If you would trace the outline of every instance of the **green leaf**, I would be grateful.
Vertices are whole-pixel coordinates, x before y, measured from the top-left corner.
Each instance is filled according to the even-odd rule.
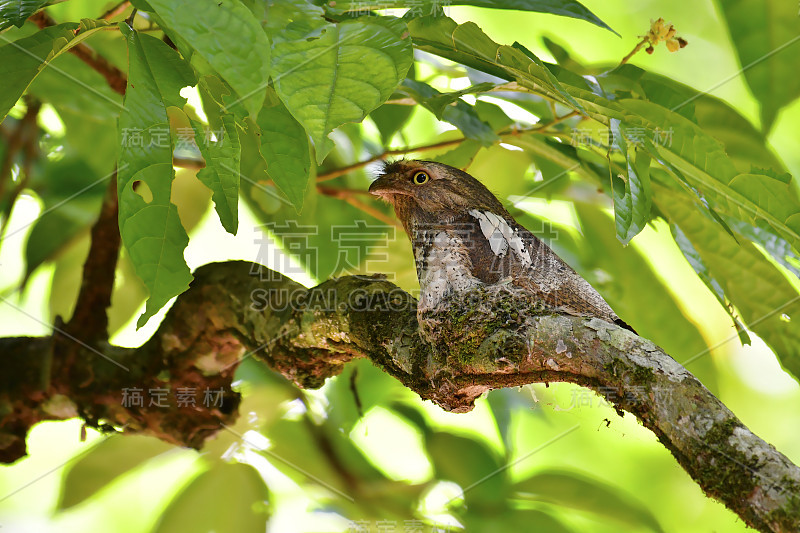
[[[762,131],[766,134],[770,129],[780,109],[800,96],[800,77],[796,76],[800,68],[800,22],[795,4],[778,0],[719,0],[719,7],[727,23],[733,43],[743,69],[744,76],[754,96],[761,104]]]
[[[620,195],[612,184],[612,194],[614,205],[616,233],[619,240],[625,245],[644,228],[649,219],[652,201],[652,195],[649,172],[651,158],[645,150],[637,146],[639,141],[616,119],[611,119],[611,130],[624,158],[627,174],[624,178],[624,194]]]
[[[391,403],[387,406],[393,413],[401,417],[417,428],[424,437],[429,436],[433,430],[432,429],[425,416],[417,407],[414,403],[408,403],[396,401]]]
[[[341,428],[344,435],[348,435],[356,423],[375,406],[381,406],[386,407],[387,403],[407,395],[408,391],[396,380],[368,361],[362,360],[345,365],[343,372],[326,384],[325,393],[331,407],[327,414],[328,419],[333,427]]]
[[[48,3],[48,0],[0,0],[0,31],[12,25],[21,28],[27,19],[29,17],[37,11],[43,6]]]
[[[384,104],[371,112],[370,116],[381,134],[381,140],[383,144],[388,144],[397,132],[407,123],[415,108],[413,105],[406,105]],[[402,97],[403,95],[396,94],[389,98]]]
[[[212,198],[215,205],[215,209],[224,228],[230,233],[235,235],[238,230],[238,204],[241,148],[234,116],[227,113],[220,116],[223,127],[215,133],[222,136],[215,141],[209,138],[209,133],[203,125],[191,119],[192,126],[195,132],[195,141],[206,163],[206,167],[197,172],[197,178],[212,191]]]
[[[276,43],[273,52],[273,78],[276,91],[292,115],[305,127],[315,144],[317,162],[321,163],[334,145],[328,136],[336,128],[348,122],[358,122],[388,99],[406,75],[413,61],[411,42],[406,36],[405,24],[397,19],[381,17],[362,17],[337,24],[327,24],[296,40]]]
[[[493,533],[499,531],[525,531],[555,533],[569,533],[573,531],[548,513],[533,509],[512,509],[493,514],[486,514],[474,512],[468,512],[464,517],[466,531],[478,533]]]
[[[98,122],[113,121],[116,130],[116,120],[122,108],[122,97],[110,88],[105,78],[73,54],[61,54],[42,70],[29,86],[28,92],[34,95],[41,100],[52,104],[62,115],[64,110],[79,116],[91,127]],[[108,168],[107,160],[104,167]],[[97,150],[94,145],[91,150]],[[103,152],[103,157],[108,157]],[[68,77],[63,73],[69,73]]]
[[[732,320],[734,328],[737,332],[742,345],[751,344],[751,340],[744,326],[741,322],[726,298],[724,290],[717,279],[711,274],[703,259],[680,227],[673,223],[671,229],[675,242],[687,261],[695,271],[698,276],[709,289]],[[691,362],[691,358],[687,361]]]
[[[440,120],[447,107],[460,100],[461,96],[468,94],[474,94],[483,92],[487,92],[493,88],[495,84],[486,82],[477,84],[461,90],[446,93],[442,93],[425,83],[410,79],[406,79],[401,86],[399,90],[412,97],[429,110]]]
[[[303,210],[299,215],[293,205],[273,187],[259,182],[267,179],[266,163],[260,152],[261,142],[257,126],[253,125],[240,136],[243,148],[242,159],[242,176],[248,177],[241,182],[241,195],[266,230],[276,238],[279,245],[296,259],[300,266],[284,264],[281,271],[288,275],[309,273],[316,278],[323,281],[334,274],[357,273],[371,248],[386,242],[387,234],[395,229],[367,216],[360,210],[338,199],[319,194],[316,187],[307,187]],[[365,177],[351,174],[342,178],[344,187],[366,189],[368,182]],[[266,264],[274,258],[257,256],[254,260]],[[348,239],[348,233],[358,233],[360,237]],[[348,240],[346,250],[342,246],[342,239]],[[263,247],[263,253],[271,253],[267,247]]]
[[[504,142],[519,147],[536,156],[541,160],[546,160],[569,172],[573,172],[591,181],[599,182],[600,178],[579,159],[573,147],[554,142],[534,134],[523,134],[509,138]],[[552,179],[557,179],[568,174],[562,171],[557,173]]]
[[[189,533],[207,533],[211,531],[218,533],[263,533],[267,519],[267,502],[269,495],[267,487],[258,472],[251,466],[239,463],[231,464],[218,462],[190,482],[168,505],[154,529],[154,533],[164,533],[178,531]]]
[[[106,21],[84,19],[79,23],[65,23],[46,28],[30,36],[12,42],[0,33],[0,41],[9,43],[0,47],[0,121],[2,121],[33,80],[52,60],[108,25]]]
[[[474,108],[460,99],[460,95],[477,92],[482,92],[494,86],[489,83],[478,84],[464,90],[448,93],[442,93],[427,84],[414,80],[406,79],[399,90],[414,99],[431,112],[439,119],[450,123],[457,127],[466,137],[479,141],[484,146],[489,146],[496,142],[500,139],[490,126],[481,120]]]
[[[137,320],[137,327],[141,327],[172,298],[187,290],[192,277],[183,256],[183,251],[188,244],[188,236],[180,221],[176,205],[170,202],[170,185],[174,177],[171,163],[151,165],[130,176],[122,185],[120,200],[121,235],[138,275],[147,286],[149,294],[145,311]],[[149,201],[136,191],[142,188],[145,183],[153,198]]]
[[[512,489],[523,499],[554,504],[591,513],[635,528],[645,528],[651,531],[659,532],[664,531],[655,517],[645,504],[637,500],[620,487],[573,472],[557,470],[550,470],[538,473],[515,484]]]
[[[109,176],[99,176],[83,160],[71,158],[48,163],[44,169],[43,175],[32,181],[31,185],[38,194],[43,204],[43,211],[34,224],[25,246],[26,280],[35,269],[43,263],[51,260],[79,234],[89,229],[96,219],[103,197],[108,185]]]
[[[513,80],[536,93],[545,95],[572,108],[582,110],[582,106],[568,93],[548,68],[533,54],[519,46],[501,46],[493,41],[474,23],[470,22],[460,25],[448,17],[442,16],[429,16],[410,21],[408,27],[416,47],[424,51],[455,61],[505,80]]]
[[[502,0],[498,1],[492,0],[456,0],[450,5],[467,5],[497,9],[510,9],[545,13],[574,18],[586,21],[619,35],[609,26],[582,4],[573,0]]]
[[[513,455],[514,447],[514,437],[512,425],[512,413],[513,411],[509,391],[505,389],[499,389],[491,392],[487,397],[487,402],[492,414],[496,427],[504,445],[504,449],[506,460]]]
[[[765,135],[757,130],[744,116],[724,101],[663,76],[645,71],[628,63],[608,73],[596,78],[606,91],[615,93],[620,98],[626,97],[621,91],[635,92],[643,98],[684,116],[698,125],[706,132],[723,144],[727,153],[740,173],[750,171],[753,166],[782,171],[783,166],[767,145]],[[624,85],[622,78],[628,81],[631,85]]]
[[[723,143],[726,151],[740,172],[750,171],[754,167],[767,168],[777,171],[784,171],[784,167],[767,144],[765,137],[745,118],[736,110],[720,99],[708,95],[704,95],[694,99],[695,113],[698,125],[705,131]]]
[[[324,25],[325,10],[320,6],[315,4],[310,0],[250,0],[248,3],[256,16],[270,35],[274,35],[273,45],[280,41],[299,38],[307,33],[310,29]]]
[[[649,102],[628,99],[619,101],[628,112],[623,120],[627,127],[644,128],[645,147],[677,175],[691,186],[696,194],[722,215],[728,215],[756,226],[770,228],[778,236],[788,241],[796,250],[800,250],[800,203],[793,189],[786,179],[758,173],[738,174],[736,168],[720,143],[687,119]]]
[[[140,43],[148,66],[157,85],[165,105],[182,108],[187,100],[178,94],[183,87],[197,85],[197,79],[191,66],[172,48],[159,39],[141,39]]]
[[[502,464],[497,454],[481,441],[440,431],[433,431],[425,436],[426,449],[433,463],[437,478],[450,480],[461,486],[468,506],[484,509],[503,507],[507,493],[507,470],[502,468]]]
[[[259,114],[257,123],[261,131],[261,143],[260,150],[266,163],[266,174],[288,198],[298,213],[302,210],[305,197],[311,177],[311,167],[310,148],[307,134],[301,124],[292,116],[281,102],[276,99],[275,103],[265,106]]]
[[[124,436],[120,435],[113,435],[102,440],[78,460],[69,465],[63,478],[57,506],[57,510],[62,511],[83,502],[124,474],[140,466],[149,459],[174,449],[174,447],[154,437],[139,435]]]
[[[756,227],[741,221],[728,217],[723,217],[725,224],[734,232],[746,238],[762,247],[773,259],[795,275],[800,278],[800,257],[786,241],[777,236],[768,228]]]
[[[488,124],[481,120],[474,108],[465,102],[459,100],[453,106],[449,106],[444,110],[442,118],[455,126],[468,138],[480,142],[482,146],[487,147],[500,140],[499,136],[494,132]]]
[[[125,100],[125,110],[120,116],[119,123],[121,151],[118,166],[118,185],[120,232],[124,244],[139,276],[148,288],[149,294],[145,311],[136,323],[139,328],[173,297],[186,290],[192,278],[182,253],[188,243],[188,236],[179,219],[177,208],[171,201],[171,187],[174,175],[168,117],[161,93],[150,68],[141,41],[158,39],[147,35],[140,35],[123,23],[119,27],[129,43],[129,77]]]
[[[465,169],[470,165],[482,147],[481,142],[471,139],[466,139],[455,148],[433,158],[433,160],[456,168]]]
[[[219,130],[223,129],[222,114],[229,112],[223,104],[225,97],[231,94],[230,90],[218,76],[209,75],[199,77],[197,88],[202,102],[202,106],[208,120],[209,126],[213,130]]]
[[[660,188],[656,200],[659,208],[670,220],[680,228],[723,291],[728,300],[738,309],[745,324],[770,346],[786,369],[796,377],[800,376],[800,322],[796,319],[800,314],[800,296],[781,271],[777,268],[751,243],[743,239],[738,242],[719,227],[716,223],[677,193]]]
[[[362,11],[368,9],[408,8],[412,17],[432,14],[432,10],[437,6],[463,5],[496,9],[518,10],[551,14],[579,19],[586,21],[615,33],[610,27],[579,2],[572,0],[449,0],[445,2],[438,0],[427,0],[422,2],[413,0],[394,0],[386,2],[375,2],[352,0],[346,0],[335,3],[336,9],[344,11],[355,10]]]
[[[219,1],[215,0],[148,0],[150,4],[165,23],[190,45],[237,93],[238,99],[253,118],[257,115],[263,103],[270,72],[270,43],[262,28],[250,11],[238,0]]]

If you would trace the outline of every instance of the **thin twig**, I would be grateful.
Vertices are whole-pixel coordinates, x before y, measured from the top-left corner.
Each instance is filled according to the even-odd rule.
[[[374,197],[367,190],[361,189],[337,188],[327,187],[323,185],[317,185],[317,189],[323,194],[330,196],[343,197],[352,195],[361,196]]]
[[[421,152],[461,145],[467,138],[464,137],[426,145],[397,149],[386,150],[380,154],[373,156],[366,160],[358,162],[322,173],[317,175],[317,182],[321,182],[337,178],[376,162],[391,156],[400,155],[416,152]],[[575,116],[579,115],[579,111],[573,111],[565,115],[558,117],[547,123],[528,129],[517,129],[505,130],[497,134],[502,138],[513,137],[526,133],[549,134],[556,134],[547,131],[549,128]]]
[[[575,110],[560,117],[556,117],[549,122],[539,125],[535,128],[528,130],[527,133],[540,133],[546,130],[551,127],[571,118],[579,115],[578,111]],[[523,129],[521,132],[525,132]]]
[[[331,197],[340,199],[346,202],[352,206],[388,225],[391,225],[402,229],[401,223],[396,219],[387,215],[379,210],[370,205],[364,203],[354,197],[356,193],[352,190],[331,188],[318,185],[317,188],[320,193]]]
[[[199,170],[206,167],[205,160],[185,157],[173,157],[173,166],[192,170]]]
[[[130,5],[130,1],[126,0],[120,2],[116,5],[109,9],[102,15],[101,14],[100,19],[109,20],[123,13]]]
[[[646,45],[650,43],[649,37],[646,37],[636,45],[632,51],[623,58],[620,62],[618,66],[625,64],[637,53]]]
[[[359,162],[323,173],[317,175],[317,182],[325,181],[336,178],[362,168],[370,164],[394,155],[403,155],[409,153],[426,151],[453,146],[457,146],[463,142],[466,138],[459,138],[457,139],[449,140],[421,146],[409,148],[385,150],[385,151],[364,161]]]

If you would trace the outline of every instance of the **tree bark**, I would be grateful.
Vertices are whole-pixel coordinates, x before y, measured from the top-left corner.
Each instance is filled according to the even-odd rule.
[[[652,342],[602,320],[544,313],[526,294],[506,285],[485,286],[453,298],[445,312],[417,317],[416,299],[380,276],[336,278],[310,290],[259,265],[245,262],[209,264],[197,270],[191,289],[179,297],[154,336],[139,349],[122,349],[110,346],[81,347],[83,357],[61,366],[59,356],[67,337],[0,339],[0,437],[0,459],[10,463],[25,454],[24,440],[29,428],[39,420],[80,416],[95,427],[107,424],[129,432],[147,433],[177,444],[198,448],[223,425],[235,419],[239,398],[230,388],[233,371],[243,357],[254,356],[304,389],[319,387],[353,358],[366,357],[418,394],[449,411],[467,412],[483,392],[496,388],[557,381],[577,383],[603,394],[619,411],[629,411],[650,429],[706,494],[726,504],[749,525],[761,531],[800,531],[800,469],[774,448],[752,433],[699,381]],[[201,406],[165,408],[123,406],[123,388],[180,387],[225,389],[224,409]]]

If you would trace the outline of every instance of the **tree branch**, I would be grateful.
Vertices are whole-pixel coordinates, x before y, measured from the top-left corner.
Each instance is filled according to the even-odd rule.
[[[508,285],[487,285],[448,301],[448,307],[437,314],[417,315],[415,299],[381,277],[342,277],[308,289],[261,266],[245,262],[210,264],[197,270],[191,288],[179,298],[152,339],[136,351],[109,347],[106,354],[132,367],[129,375],[87,352],[93,374],[77,373],[72,369],[54,369],[48,391],[34,390],[42,355],[52,343],[47,339],[2,339],[0,347],[6,355],[0,362],[0,405],[13,407],[0,421],[0,443],[12,443],[3,449],[5,460],[20,452],[19,440],[38,417],[63,418],[87,412],[96,420],[101,417],[118,426],[128,424],[124,431],[145,431],[183,445],[198,446],[219,427],[209,413],[202,424],[190,417],[178,425],[164,410],[122,409],[117,388],[123,383],[153,383],[167,365],[171,380],[228,379],[238,358],[252,354],[302,388],[319,387],[353,358],[367,357],[421,396],[453,412],[469,411],[478,397],[487,390],[539,382],[573,382],[604,394],[618,409],[632,413],[649,428],[707,494],[723,502],[749,525],[762,531],[797,531],[800,527],[800,469],[749,430],[692,375],[651,342],[601,320],[543,313],[531,296]],[[75,406],[53,414],[54,393],[62,394],[60,404]]]
[[[118,222],[117,171],[112,174],[98,218],[91,230],[91,244],[83,269],[81,286],[73,315],[64,330],[73,335],[80,335],[83,341],[93,345],[98,341],[107,340],[108,317],[106,311],[110,307],[115,278],[115,273],[121,243]]]

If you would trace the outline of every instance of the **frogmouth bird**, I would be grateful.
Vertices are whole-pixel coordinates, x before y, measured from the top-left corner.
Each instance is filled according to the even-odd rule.
[[[509,283],[529,293],[549,311],[579,316],[596,317],[634,331],[629,325],[622,321],[594,288],[559,257],[542,241],[517,222],[494,195],[479,181],[467,173],[444,164],[429,161],[401,160],[385,165],[378,179],[371,184],[369,192],[392,204],[412,243],[421,291],[418,311],[436,310],[452,296],[483,284]]]

